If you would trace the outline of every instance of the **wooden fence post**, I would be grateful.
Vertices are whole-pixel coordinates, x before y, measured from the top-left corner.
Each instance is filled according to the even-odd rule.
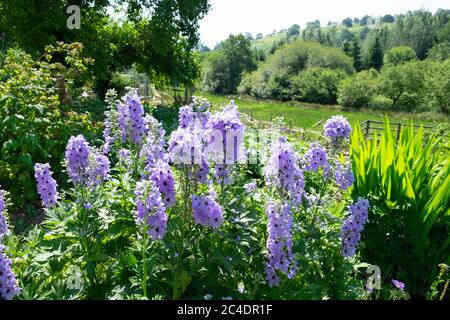
[[[366,123],[366,141],[368,138],[370,127],[370,120],[367,120]]]
[[[401,123],[398,123],[397,132],[397,141],[399,141],[401,129]]]

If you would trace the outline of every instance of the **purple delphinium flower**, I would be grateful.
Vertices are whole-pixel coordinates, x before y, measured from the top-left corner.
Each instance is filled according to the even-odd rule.
[[[92,187],[97,185],[102,181],[107,179],[110,171],[110,163],[107,156],[93,151],[83,136],[81,135],[75,137],[71,137],[66,148],[66,159],[68,172],[71,182],[76,185],[79,184],[84,184]]]
[[[47,209],[53,206],[57,203],[59,196],[57,189],[57,182],[53,179],[49,164],[39,164],[39,163],[34,166],[35,172],[35,178],[37,182],[37,189],[43,204]]]
[[[335,167],[335,180],[338,186],[343,190],[344,190],[352,186],[354,182],[354,177],[352,169],[348,161],[345,165],[345,166],[340,162],[338,161]]]
[[[318,167],[326,167],[328,166],[327,155],[326,151],[321,145],[317,143],[310,144],[310,148],[304,156],[305,168],[306,171],[315,172],[320,168]]]
[[[213,195],[204,196],[200,196],[192,195],[192,203],[193,215],[195,223],[205,226],[209,226],[213,228],[218,228],[222,224],[223,216],[223,210],[221,206],[217,202]]]
[[[203,160],[201,165],[199,165],[197,171],[196,169],[195,175],[196,181],[200,182],[198,183],[203,183],[207,182],[209,170],[209,166],[207,162]]]
[[[349,206],[350,215],[344,222],[341,228],[342,248],[342,255],[345,257],[350,257],[354,256],[359,242],[361,237],[361,233],[368,218],[368,212],[369,204],[368,200],[364,199],[360,199],[355,203]]]
[[[125,142],[130,139],[132,143],[137,144],[141,143],[142,139],[145,134],[147,130],[144,114],[144,110],[139,97],[136,92],[132,91],[125,95],[122,99],[123,103],[118,105],[119,119],[119,127],[121,131],[121,136],[122,142]]]
[[[179,128],[172,132],[169,140],[168,147],[169,158],[171,162],[177,165],[185,165],[200,164],[204,159],[203,150],[201,142],[201,139],[198,139],[191,130]]]
[[[158,160],[154,167],[150,176],[150,180],[156,185],[160,193],[166,208],[168,208],[175,203],[175,187],[173,175],[171,170],[168,164],[161,160]]]
[[[86,174],[89,167],[89,156],[91,152],[89,145],[82,134],[75,137],[71,137],[66,148],[65,156],[67,163],[68,174],[73,184],[78,184],[86,182]]]
[[[0,239],[5,235],[8,233],[9,227],[8,229],[8,224],[6,220],[5,213],[6,206],[4,194],[4,191],[0,189]]]
[[[16,277],[11,268],[11,259],[8,258],[4,252],[6,247],[0,244],[0,299],[11,300],[21,292],[17,282]]]
[[[230,104],[224,108],[221,112],[217,112],[212,115],[208,122],[208,128],[211,130],[213,139],[221,137],[223,143],[221,144],[215,141],[213,145],[217,148],[216,152],[223,155],[223,159],[217,159],[217,164],[233,164],[239,161],[242,155],[245,127],[240,119],[237,107],[232,100]],[[226,141],[233,138],[232,142]]]
[[[248,183],[243,186],[244,189],[246,193],[250,193],[256,190],[257,188],[257,183],[254,181],[252,181]]]
[[[329,120],[328,119],[324,126],[324,135],[333,141],[338,141],[339,139],[348,138],[352,129],[347,120],[347,119],[342,116],[339,115],[331,117]]]
[[[136,183],[135,196],[136,194],[135,204],[137,208],[137,220],[141,223],[147,223],[147,233],[151,236],[153,240],[162,239],[166,232],[168,219],[163,202],[161,198],[161,195],[157,188],[152,181],[146,180]]]
[[[404,283],[398,280],[394,279],[391,280],[394,286],[398,289],[402,291],[404,291],[405,285]]]
[[[297,271],[297,264],[292,251],[292,231],[293,219],[290,205],[286,204],[278,204],[271,200],[270,200],[266,207],[266,214],[268,218],[268,224],[267,226],[268,236],[266,244],[268,253],[268,260],[265,265],[266,277],[270,287],[277,286],[280,280],[276,272],[278,270],[285,274],[290,278],[294,277]]]
[[[289,196],[295,205],[301,202],[304,194],[304,177],[303,172],[299,167],[299,158],[290,144],[283,139],[273,144],[271,148],[270,157],[264,168],[265,177],[268,185],[276,187],[280,193],[286,196]]]
[[[101,183],[102,181],[107,180],[109,174],[110,168],[110,164],[109,159],[105,155],[92,152],[91,155],[90,163],[89,180],[88,184],[91,186],[95,186]]]
[[[186,105],[179,108],[179,127],[186,129],[192,126],[194,121],[194,114],[192,105]]]

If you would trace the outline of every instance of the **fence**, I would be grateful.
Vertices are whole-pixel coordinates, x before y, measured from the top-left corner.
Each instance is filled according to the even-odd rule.
[[[371,120],[367,120],[361,123],[361,129],[364,135],[366,140],[375,132],[380,132],[384,131],[384,122],[380,121]],[[399,140],[402,129],[411,125],[406,124],[391,122],[390,125],[390,129],[396,133],[396,140]],[[433,132],[434,127],[423,125],[413,125],[414,128],[418,128],[423,127],[424,129],[424,133],[430,136]]]

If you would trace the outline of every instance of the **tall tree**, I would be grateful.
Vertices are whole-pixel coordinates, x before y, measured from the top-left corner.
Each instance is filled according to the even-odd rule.
[[[97,91],[104,91],[111,75],[114,70],[127,67],[134,63],[141,63],[149,73],[168,77],[173,84],[192,75],[186,69],[186,75],[178,68],[192,55],[188,53],[197,47],[199,41],[198,22],[209,10],[208,0],[66,0],[1,0],[0,5],[0,28],[10,35],[17,44],[35,56],[39,56],[46,45],[62,41],[67,43],[76,41],[84,44],[86,54],[95,59],[94,69],[97,80]],[[70,30],[65,23],[70,15],[66,13],[68,5],[78,5],[81,9],[81,29]],[[119,24],[111,20],[106,11],[111,7],[126,7],[127,22]],[[173,67],[167,66],[174,63]]]
[[[203,72],[203,86],[206,90],[219,93],[235,93],[238,86],[241,81],[243,73],[249,71],[253,71],[256,67],[255,57],[251,49],[251,42],[242,35],[231,35],[228,39],[223,42],[222,48],[212,53],[207,62]]]
[[[361,57],[361,51],[358,40],[356,39],[354,39],[351,44],[351,56],[353,59],[354,63],[354,67],[356,71],[358,71],[362,70],[363,66],[362,60]]]
[[[383,49],[380,42],[378,35],[375,38],[375,40],[369,50],[368,65],[369,67],[374,68],[378,70],[380,70],[383,65],[383,60],[384,56]]]

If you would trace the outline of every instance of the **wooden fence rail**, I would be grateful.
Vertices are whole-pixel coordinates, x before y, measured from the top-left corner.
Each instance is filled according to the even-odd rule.
[[[380,121],[372,120],[367,120],[361,123],[361,129],[364,135],[366,140],[369,139],[370,135],[375,131],[379,131],[380,132],[384,131],[384,122]],[[390,130],[396,132],[396,139],[399,140],[402,128],[406,128],[410,126],[410,124],[406,124],[395,122],[390,122]],[[414,128],[418,128],[423,127],[425,134],[432,134],[434,127],[425,125],[413,125]]]

